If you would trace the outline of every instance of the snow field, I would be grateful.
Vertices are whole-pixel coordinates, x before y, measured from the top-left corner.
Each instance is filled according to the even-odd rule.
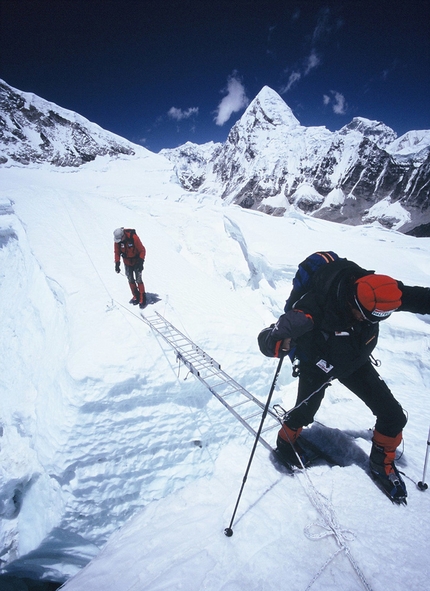
[[[135,227],[148,251],[144,272],[146,290],[162,298],[153,307],[221,364],[224,370],[264,402],[275,370],[275,362],[260,355],[255,336],[281,313],[298,263],[315,250],[332,250],[378,272],[390,274],[408,284],[430,285],[429,239],[415,239],[374,226],[348,227],[313,219],[294,213],[280,219],[222,204],[202,194],[186,194],[173,180],[171,165],[161,156],[148,155],[146,159],[98,160],[76,171],[54,171],[43,167],[2,169],[2,203],[0,265],[2,366],[0,511],[4,517],[0,532],[8,572],[26,572],[66,580],[65,590],[111,591],[173,589],[226,591],[289,588],[301,590],[362,589],[363,585],[344,550],[323,568],[339,547],[332,535],[310,540],[304,532],[322,533],[320,509],[328,507],[340,529],[353,532],[345,542],[371,589],[402,591],[408,586],[425,589],[429,578],[427,562],[429,547],[423,528],[430,509],[429,493],[418,491],[415,483],[421,479],[430,415],[428,396],[430,325],[428,317],[398,313],[383,325],[376,355],[382,362],[381,373],[409,415],[400,469],[405,471],[409,494],[408,507],[393,506],[377,489],[365,471],[374,419],[366,407],[337,383],[330,387],[314,424],[346,460],[345,468],[318,466],[306,472],[323,500],[319,510],[311,503],[312,488],[304,474],[293,478],[276,471],[263,447],[258,446],[230,539],[223,535],[232,514],[253,441],[240,424],[175,359],[168,347],[159,341],[128,302],[130,295],[125,277],[114,273],[112,232],[117,226]],[[294,405],[296,383],[284,366],[273,400],[288,408]]]

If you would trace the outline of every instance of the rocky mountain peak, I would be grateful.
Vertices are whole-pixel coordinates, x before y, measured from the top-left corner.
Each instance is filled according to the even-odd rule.
[[[269,87],[265,85],[252,102],[248,106],[239,123],[243,128],[251,129],[257,126],[263,129],[275,126],[282,126],[285,128],[293,128],[301,125],[290,108],[284,101],[279,94]]]
[[[26,165],[34,163],[48,163],[58,166],[78,166],[104,155],[116,156],[120,154],[132,155],[143,149],[114,134],[107,131],[74,112],[67,110],[34,95],[17,90],[0,80],[0,165],[13,163]]]
[[[193,147],[193,159],[183,153],[180,147],[166,155],[175,165],[179,180],[184,188],[220,195],[228,203],[235,203],[245,208],[254,209],[273,215],[282,215],[292,210],[299,210],[313,216],[353,225],[377,222],[386,227],[406,232],[430,221],[430,200],[429,189],[430,167],[430,131],[409,132],[399,139],[393,130],[382,122],[356,116],[349,124],[334,133],[323,127],[302,127],[290,108],[274,90],[266,86],[262,89],[230,131],[226,142],[211,152],[208,159],[197,145]]]
[[[395,155],[397,161],[399,162],[411,159],[417,164],[424,162],[428,158],[430,151],[430,130],[410,130],[390,144],[387,149],[390,153]]]
[[[350,123],[342,128],[338,133],[342,135],[346,135],[351,132],[356,131],[360,133],[381,148],[385,147],[394,141],[397,137],[396,132],[380,121],[375,121],[362,117],[355,117]]]

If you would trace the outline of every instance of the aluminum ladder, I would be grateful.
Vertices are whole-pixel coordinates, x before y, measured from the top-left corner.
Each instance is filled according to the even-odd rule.
[[[208,389],[239,421],[248,431],[256,437],[265,404],[256,398],[237,382],[222,370],[220,364],[211,357],[186,336],[177,329],[160,314],[156,311],[154,315],[145,316],[142,312],[141,316],[143,320],[147,324],[172,347],[176,355],[176,359],[184,364],[194,376],[204,384]],[[268,443],[262,435],[267,432],[280,427],[279,420],[274,412],[269,409],[259,440],[270,451],[274,447]]]

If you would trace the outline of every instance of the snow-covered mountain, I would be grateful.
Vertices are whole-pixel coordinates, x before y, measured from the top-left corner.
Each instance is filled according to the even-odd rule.
[[[291,210],[301,211],[314,217],[355,225],[377,221],[385,227],[427,236],[430,218],[430,130],[411,131],[398,138],[393,130],[380,122],[358,117],[338,131],[332,132],[323,127],[303,127],[279,95],[268,87],[264,87],[232,128],[224,144],[209,143],[204,145],[188,143],[175,149],[162,150],[161,154],[174,164],[177,177],[184,189],[221,197],[225,202],[279,216]],[[77,114],[50,103],[32,94],[19,91],[0,81],[0,166],[48,162],[56,166],[80,166],[98,156],[143,153],[145,149],[107,131]]]
[[[226,202],[280,216],[292,209],[297,209],[316,217],[354,225],[378,221],[385,227],[398,229],[405,232],[430,221],[430,131],[412,131],[398,138],[393,130],[380,122],[358,117],[338,131],[332,132],[323,127],[303,127],[279,95],[265,86],[251,103],[241,118],[232,128],[224,144],[202,146],[190,144],[161,152],[175,164],[179,180],[185,189],[222,195]]]
[[[64,167],[76,167],[93,160],[98,156],[108,155],[113,156],[120,154],[132,154],[143,149],[122,138],[105,130],[81,116],[40,98],[33,94],[19,91],[0,80],[0,165],[8,165],[18,163],[26,165],[45,162]]]

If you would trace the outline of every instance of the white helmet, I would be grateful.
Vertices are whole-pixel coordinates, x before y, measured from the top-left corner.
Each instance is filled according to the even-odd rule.
[[[114,230],[113,234],[114,236],[114,241],[117,243],[121,242],[123,240],[124,236],[124,227],[122,227]]]

